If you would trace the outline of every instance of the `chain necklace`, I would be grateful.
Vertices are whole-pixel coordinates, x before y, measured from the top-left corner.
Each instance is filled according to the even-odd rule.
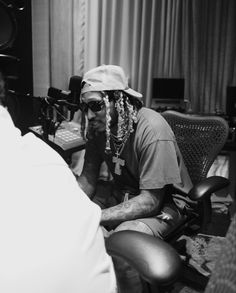
[[[121,175],[121,166],[124,166],[125,164],[125,160],[120,158],[120,156],[130,135],[130,131],[127,131],[121,141],[120,137],[118,140],[117,136],[116,136],[111,133],[111,140],[113,144],[115,151],[115,156],[112,157],[112,162],[116,164],[115,165],[114,173],[118,175]]]

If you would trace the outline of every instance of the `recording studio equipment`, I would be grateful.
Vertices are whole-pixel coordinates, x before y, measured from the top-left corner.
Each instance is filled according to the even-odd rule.
[[[62,105],[67,106],[68,110],[70,110],[70,120],[72,120],[75,112],[79,109],[80,99],[81,87],[82,77],[78,76],[73,76],[70,78],[69,87],[69,91],[62,90],[52,87],[51,86],[48,90],[47,96],[53,98],[57,103],[58,104]]]
[[[70,91],[66,91],[62,90],[52,87],[51,86],[48,90],[47,96],[48,94],[48,96],[53,98],[57,100],[62,99],[69,99],[69,97],[71,93]]]
[[[185,110],[184,107],[185,100],[184,99],[184,90],[185,82],[183,78],[153,78],[152,97],[152,99],[151,108],[157,111],[161,112],[167,110],[176,110],[182,112]]]
[[[80,130],[77,123],[72,122],[62,122],[55,133],[56,134],[48,134],[47,141],[54,149],[56,145],[58,147],[63,151],[73,151],[73,149],[76,149],[76,151],[83,149],[85,142],[80,133]],[[44,138],[44,131],[42,125],[36,125],[38,126],[33,126],[29,128],[32,132],[41,137]]]
[[[226,110],[227,120],[229,124],[229,141],[231,141],[235,142],[236,140],[236,86],[228,86],[226,92]]]
[[[80,125],[73,121],[72,121],[74,114],[80,108],[80,97],[82,77],[76,76],[71,76],[69,86],[69,91],[62,90],[52,87],[49,88],[46,97],[30,97],[41,102],[40,111],[40,115],[39,119],[40,125],[33,126],[28,128],[37,135],[42,138],[51,146],[56,150],[69,162],[71,153],[83,149],[85,145],[85,141],[80,132]],[[69,118],[66,119],[66,115],[65,112],[69,112]]]
[[[48,90],[47,97],[33,97],[36,99],[41,99],[42,101],[41,105],[40,118],[41,126],[42,124],[43,135],[46,140],[48,139],[48,135],[54,135],[63,121],[68,121],[66,122],[72,121],[75,112],[79,110],[80,104],[80,99],[81,85],[82,77],[78,76],[71,76],[69,84],[69,91],[67,91],[51,87]]]
[[[69,90],[71,93],[71,97],[70,95],[71,101],[71,102],[77,104],[75,103],[80,102],[81,87],[82,83],[82,77],[80,76],[75,75],[70,78],[69,85]],[[70,121],[71,120],[72,120],[74,116],[75,111],[71,111]]]
[[[70,101],[70,97],[71,93],[69,92],[64,91],[51,87],[50,87],[48,91],[48,92],[47,96],[41,97],[43,96],[33,96],[30,94],[19,93],[19,92],[9,89],[8,92],[9,94],[14,95],[19,98],[27,98],[30,100],[37,100],[38,102],[45,103],[49,106],[56,106],[54,107],[62,106],[66,106],[68,111],[69,110],[78,110],[79,108],[79,101],[75,103],[71,103]]]
[[[37,103],[39,108],[38,121],[42,126],[43,135],[46,140],[48,139],[48,135],[54,135],[56,131],[60,125],[63,121],[67,120],[67,122],[72,121],[75,112],[79,110],[80,106],[80,99],[81,85],[82,77],[76,76],[70,77],[69,91],[62,90],[54,87],[51,87],[48,89],[47,96],[43,97],[39,96],[34,96],[28,93],[26,94],[18,92],[14,90],[9,89],[8,92],[9,95],[16,97],[16,101],[24,98],[30,102],[33,100],[36,104]]]
[[[12,46],[16,38],[17,32],[17,23],[13,8],[11,4],[8,4],[2,1],[0,1],[0,49],[1,51],[7,48]]]
[[[226,113],[229,118],[230,122],[230,124],[234,124],[232,125],[236,126],[236,86],[229,86],[227,87],[226,104]]]
[[[33,90],[32,57],[32,34],[31,1],[21,0],[0,0],[0,67],[3,72],[7,82],[8,88],[17,92],[26,92],[32,94]],[[26,133],[30,124],[31,126],[34,119],[33,114],[33,103],[23,96],[19,97],[15,95],[9,94],[7,101],[7,106],[10,113],[16,126],[21,129],[22,133]]]

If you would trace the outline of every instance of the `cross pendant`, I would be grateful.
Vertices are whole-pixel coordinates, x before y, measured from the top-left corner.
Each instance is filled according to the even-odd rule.
[[[125,164],[125,160],[122,159],[118,157],[118,155],[115,156],[117,157],[113,156],[112,158],[112,162],[115,163],[115,168],[114,173],[118,175],[121,175],[121,166],[124,166]]]

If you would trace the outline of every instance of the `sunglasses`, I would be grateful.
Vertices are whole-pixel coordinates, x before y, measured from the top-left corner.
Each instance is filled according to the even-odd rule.
[[[83,112],[87,113],[89,108],[92,112],[97,112],[101,111],[104,106],[104,101],[102,100],[100,101],[92,101],[88,103],[83,103],[85,102],[80,103],[80,108]]]

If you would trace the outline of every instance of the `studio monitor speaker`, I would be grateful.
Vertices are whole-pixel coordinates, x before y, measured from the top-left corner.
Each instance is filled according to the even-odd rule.
[[[25,97],[25,94],[32,94],[33,89],[32,58],[32,36],[31,13],[31,0],[27,0],[23,1],[19,0],[0,0],[0,67],[6,78],[9,90],[9,95],[8,99],[9,103],[8,107],[15,123],[23,132],[25,132],[33,119],[33,105],[31,100]],[[10,91],[17,93],[12,95]]]
[[[236,117],[236,86],[228,86],[227,88],[226,105],[226,112],[227,116],[232,117]]]

